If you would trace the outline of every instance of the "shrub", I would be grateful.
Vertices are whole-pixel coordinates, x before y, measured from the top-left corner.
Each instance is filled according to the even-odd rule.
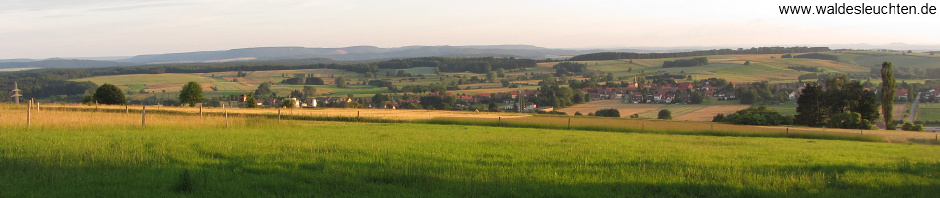
[[[761,106],[759,107],[750,107],[736,112],[726,116],[722,114],[718,114],[713,118],[713,122],[720,122],[736,124],[751,125],[773,126],[782,125],[789,125],[793,123],[793,118],[789,116],[784,116],[774,111],[770,110],[765,106]]]
[[[907,131],[924,131],[924,128],[922,124],[915,124],[917,125],[907,122],[906,122],[901,126],[902,130]]]
[[[724,115],[720,113],[713,117],[712,123],[713,122],[721,122],[725,119],[725,115]]]
[[[620,113],[619,110],[615,109],[600,109],[602,110],[597,110],[594,114],[595,116],[610,117],[620,117]]]
[[[666,109],[661,109],[658,114],[657,119],[661,119],[670,120],[672,119],[671,112],[670,110]]]

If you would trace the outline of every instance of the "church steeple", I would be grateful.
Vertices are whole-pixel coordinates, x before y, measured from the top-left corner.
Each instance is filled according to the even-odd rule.
[[[20,91],[22,90],[18,89],[18,86],[16,82],[14,82],[14,89],[12,90],[13,94],[11,97],[14,99],[15,103],[15,104],[19,104],[19,99],[22,95],[21,96]]]

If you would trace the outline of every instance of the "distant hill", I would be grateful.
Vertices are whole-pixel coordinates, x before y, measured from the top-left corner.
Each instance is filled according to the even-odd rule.
[[[82,68],[105,67],[135,65],[131,63],[108,61],[83,60],[73,59],[62,59],[52,58],[54,59],[49,59],[37,61],[33,61],[26,59],[16,59],[19,61],[4,62],[0,62],[0,69],[7,68],[30,68],[34,67],[39,68]]]
[[[315,48],[293,47],[267,47],[236,49],[228,50],[146,55],[141,55],[119,61],[140,64],[177,63],[188,62],[246,61],[251,60],[280,60],[322,58],[340,61],[357,61],[436,56],[455,57],[464,57],[509,56],[523,58],[541,58],[562,55],[576,55],[582,52],[577,50],[551,49],[527,45],[494,45],[490,46],[411,46],[395,48],[380,48],[372,46],[358,46],[339,48]]]

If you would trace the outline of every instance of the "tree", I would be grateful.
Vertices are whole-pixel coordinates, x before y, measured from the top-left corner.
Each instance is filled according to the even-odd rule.
[[[658,114],[657,119],[661,119],[670,120],[672,119],[671,112],[670,110],[666,109],[661,109]]]
[[[501,77],[499,78],[505,77],[505,70],[503,68],[499,68],[498,70],[497,68],[497,77]]]
[[[744,65],[750,65],[751,64],[749,60],[745,62]]]
[[[346,79],[343,77],[337,77],[339,78],[335,78],[335,83],[337,88],[346,88]],[[404,70],[399,70],[402,71]]]
[[[620,113],[619,110],[615,109],[600,109],[602,110],[597,110],[594,114],[595,116],[608,117],[620,117]]]
[[[705,98],[703,94],[699,92],[692,92],[690,95],[690,103],[693,104],[700,104],[704,101],[704,97]]]
[[[260,97],[263,101],[264,100],[268,98],[271,97],[272,93],[271,88],[271,83],[267,82],[262,82],[264,83],[261,83],[254,93],[254,96]]]
[[[869,120],[862,119],[860,114],[854,112],[846,111],[841,113],[835,114],[829,120],[826,127],[833,128],[856,129],[871,129],[875,127],[873,126]]]
[[[204,100],[203,93],[201,86],[197,82],[191,81],[183,87],[180,93],[179,98],[179,102],[183,104],[187,104],[191,107],[194,107],[196,103],[200,103]]]
[[[306,101],[314,96],[318,95],[317,94],[317,88],[312,86],[304,86],[303,92],[304,92],[303,96],[300,98],[303,98],[304,101]]]
[[[248,95],[245,99],[245,108],[253,108],[258,107],[258,102],[255,101],[255,95],[252,93],[248,93]]]
[[[502,85],[502,87],[507,87],[512,83],[507,79],[504,79],[500,80],[500,81]]]
[[[287,99],[283,100],[279,106],[279,107],[286,108],[294,108],[295,100],[291,99]]]
[[[294,89],[296,90],[292,90],[289,96],[289,97],[294,98],[302,98],[303,96],[303,92],[302,90]]]
[[[486,74],[486,81],[489,82],[495,82],[496,73],[491,71]]]
[[[383,108],[386,106],[387,102],[391,101],[391,97],[385,94],[377,93],[379,94],[375,94],[372,98],[371,101],[374,105],[374,107],[379,107]]]
[[[94,93],[92,98],[96,101],[101,104],[127,104],[126,98],[123,92],[116,86],[111,84],[105,83],[96,89],[95,93]]]
[[[802,90],[800,97],[798,99],[798,105],[796,109],[797,113],[796,118],[796,123],[811,126],[821,126],[825,121],[826,117],[824,112],[823,97],[822,99],[823,92],[821,87],[816,84],[810,84]]]
[[[896,127],[893,125],[892,116],[894,98],[896,93],[896,81],[895,81],[892,69],[893,67],[891,62],[883,62],[881,71],[882,77],[881,94],[882,108],[882,112],[887,130],[895,130]]]

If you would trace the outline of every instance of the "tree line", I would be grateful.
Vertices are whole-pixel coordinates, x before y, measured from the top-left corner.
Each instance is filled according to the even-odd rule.
[[[289,70],[302,69],[340,69],[360,73],[376,73],[380,69],[400,69],[424,66],[432,66],[437,67],[439,71],[454,72],[470,71],[476,73],[486,73],[503,69],[517,69],[535,66],[536,61],[529,59],[501,58],[457,58],[428,57],[399,60],[390,60],[367,63],[316,63],[308,64],[297,62],[244,62],[173,64],[90,68],[54,68],[0,73],[0,92],[7,96],[9,91],[13,89],[13,82],[17,82],[25,98],[52,98],[57,101],[78,102],[88,93],[92,92],[98,86],[88,82],[74,82],[68,80],[98,76],[138,74],[187,73],[202,73],[238,71],[243,75],[245,71]],[[313,84],[319,84],[316,79],[305,78],[301,79],[294,79],[287,81],[292,84],[302,81],[306,84],[312,80]]]
[[[705,57],[695,57],[697,58],[685,59],[679,59],[671,61],[664,61],[663,65],[662,66],[663,68],[680,67],[689,67],[707,65],[709,60]]]
[[[670,58],[715,55],[744,54],[772,54],[795,53],[825,52],[831,50],[827,47],[759,47],[757,48],[751,48],[747,49],[739,48],[735,50],[731,49],[718,49],[684,52],[662,53],[643,53],[621,52],[606,52],[587,54],[575,56],[568,60],[575,61],[602,60],[635,59],[647,59]]]
[[[537,62],[535,60],[527,59],[505,58],[486,57],[478,58],[459,58],[437,57],[423,57],[416,58],[389,60],[374,63],[380,69],[402,69],[418,67],[435,67],[440,72],[463,72],[467,71],[475,73],[486,73],[500,69],[510,70],[535,67]]]

